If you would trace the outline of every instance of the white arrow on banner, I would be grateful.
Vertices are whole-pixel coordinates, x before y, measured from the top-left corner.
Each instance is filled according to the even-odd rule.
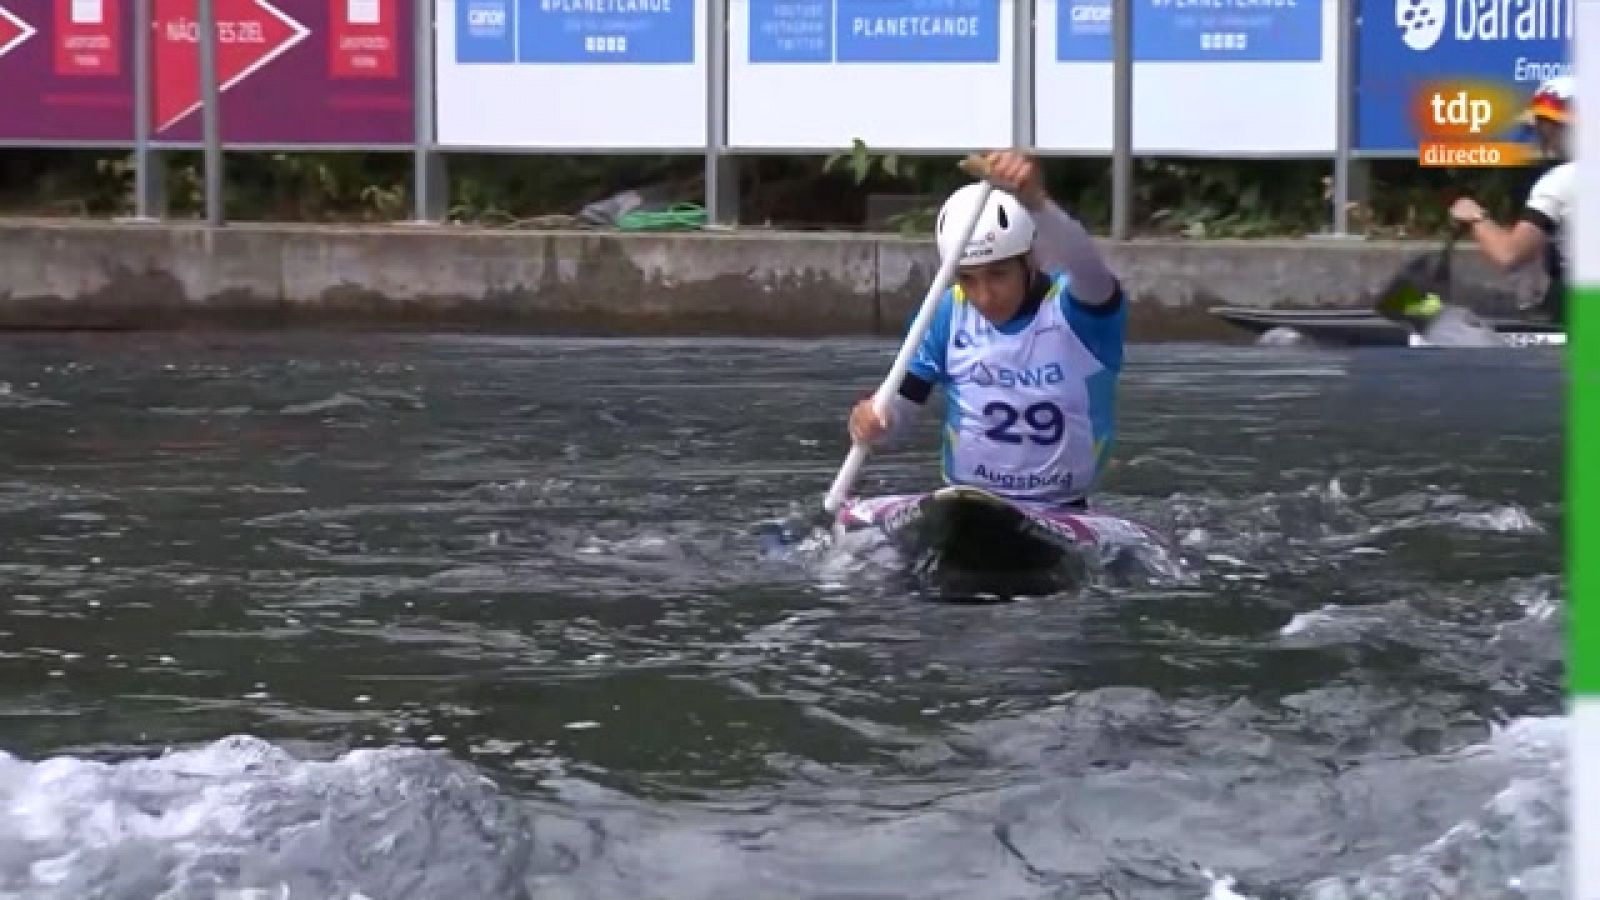
[[[4,6],[0,4],[0,17],[7,21],[17,32],[0,46],[0,58],[7,54],[38,32],[35,28]],[[2,37],[4,31],[0,31]]]

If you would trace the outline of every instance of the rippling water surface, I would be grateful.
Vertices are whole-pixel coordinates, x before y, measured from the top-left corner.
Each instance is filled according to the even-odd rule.
[[[810,539],[779,551],[760,540],[764,523],[806,521],[844,456],[843,413],[886,369],[895,349],[883,343],[588,342],[456,337],[157,336],[6,339],[0,383],[0,895],[34,898],[208,898],[261,888],[263,897],[702,898],[1554,898],[1562,895],[1561,356],[1549,351],[1333,352],[1141,345],[1130,352],[1118,456],[1100,503],[1170,533],[1183,566],[1154,580],[1098,580],[1077,593],[982,606],[933,602],[895,576],[881,553],[847,553]],[[914,446],[873,458],[861,485],[872,492],[924,489],[934,479],[931,418]]]

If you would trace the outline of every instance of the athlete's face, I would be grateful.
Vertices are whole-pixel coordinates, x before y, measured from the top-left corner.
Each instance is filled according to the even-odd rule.
[[[965,296],[985,318],[996,324],[1002,324],[1010,320],[1022,306],[1027,292],[1029,267],[1024,256],[958,270],[957,282]]]
[[[1539,117],[1535,122],[1535,128],[1541,149],[1546,155],[1562,159],[1568,159],[1566,140],[1567,127],[1563,124]]]

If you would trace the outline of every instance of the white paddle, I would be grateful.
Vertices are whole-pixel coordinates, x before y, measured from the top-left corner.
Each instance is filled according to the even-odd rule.
[[[968,219],[961,224],[952,246],[956,251],[943,260],[888,374],[873,397],[873,406],[880,418],[885,417],[892,397],[897,391],[912,358],[930,326],[937,302],[953,282],[963,249],[971,238],[993,186],[986,178],[988,168],[981,156],[971,155],[959,164],[962,169],[982,181],[979,196]],[[824,501],[824,508],[829,515],[835,513],[847,497],[868,454],[867,444],[855,443],[839,471]]]

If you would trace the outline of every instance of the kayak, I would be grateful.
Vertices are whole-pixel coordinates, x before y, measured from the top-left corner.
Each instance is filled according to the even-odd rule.
[[[922,574],[934,575],[943,585],[994,593],[1048,593],[1082,585],[1090,565],[1123,549],[1164,545],[1163,539],[1155,530],[1126,518],[1100,513],[1037,508],[1019,504],[981,488],[950,485],[930,492],[851,499],[841,506],[835,518],[834,530],[842,539],[868,532],[880,534]]]
[[[1435,346],[1406,325],[1371,311],[1360,309],[1319,309],[1255,308],[1220,306],[1208,310],[1212,315],[1260,336],[1267,342],[1285,342],[1296,336],[1320,345],[1425,347]],[[1520,347],[1565,345],[1566,337],[1563,327],[1552,323],[1510,318],[1484,318],[1482,323],[1491,328],[1505,346]]]

